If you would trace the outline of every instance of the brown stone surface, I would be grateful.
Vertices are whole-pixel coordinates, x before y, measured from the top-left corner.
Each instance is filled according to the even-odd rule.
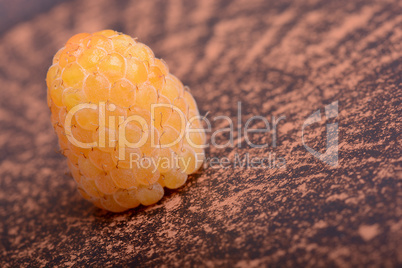
[[[253,267],[270,266],[397,266],[402,264],[401,117],[402,73],[402,7],[400,1],[263,1],[240,0],[234,1],[135,1],[77,0],[62,4],[10,29],[0,37],[0,219],[0,266],[134,265],[143,266],[249,266]],[[205,168],[191,178],[185,186],[175,191],[169,191],[157,205],[146,208],[142,207],[122,214],[111,214],[95,208],[78,195],[63,156],[57,153],[57,142],[51,126],[46,101],[45,75],[53,55],[72,34],[112,28],[137,37],[152,48],[157,56],[166,59],[172,72],[190,86],[202,113],[209,112],[208,119],[222,114],[237,120],[237,102],[241,100],[243,108],[243,125],[253,115],[262,115],[272,122],[271,116],[287,116],[278,125],[278,143],[276,148],[257,149],[249,147],[243,139],[240,147],[221,149],[212,147],[207,150],[207,157],[220,156],[265,157],[273,153],[286,159],[286,169]],[[334,101],[339,101],[339,116],[328,123],[339,123],[339,166],[331,167],[315,158],[302,146],[300,129],[309,115]],[[305,129],[308,146],[325,152],[325,121]],[[260,133],[252,138],[255,143],[272,142],[270,135]],[[225,125],[220,121],[213,122],[213,131]]]

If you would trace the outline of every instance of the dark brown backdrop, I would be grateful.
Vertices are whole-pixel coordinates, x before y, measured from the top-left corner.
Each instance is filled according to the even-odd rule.
[[[135,1],[77,0],[61,4],[7,30],[0,38],[0,86],[0,260],[1,266],[108,265],[112,264],[226,266],[266,266],[274,264],[284,266],[396,266],[402,263],[401,123],[402,9],[400,1],[328,1],[324,0],[298,1]],[[243,143],[241,148],[207,149],[208,156],[266,156],[271,152],[286,159],[286,169],[204,169],[179,190],[169,192],[158,205],[115,215],[96,209],[79,196],[62,156],[56,152],[56,137],[51,127],[46,100],[45,75],[53,55],[72,34],[110,28],[135,36],[153,48],[156,55],[166,60],[172,72],[190,86],[202,112],[210,112],[209,116],[226,115],[236,119],[237,100],[243,104],[243,124],[251,115],[264,115],[271,123],[271,116],[287,116],[278,126],[278,148],[253,149]],[[339,122],[339,165],[334,169],[318,160],[306,151],[301,142],[301,126],[310,114],[334,101],[339,101],[339,116],[328,123]],[[306,139],[309,146],[325,152],[325,121],[307,129]],[[257,135],[254,140],[262,143],[270,140],[268,135]],[[214,130],[221,126],[216,121]]]

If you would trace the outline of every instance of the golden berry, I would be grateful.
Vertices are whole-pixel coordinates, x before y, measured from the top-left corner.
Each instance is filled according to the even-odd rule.
[[[150,48],[127,35],[110,30],[103,30],[93,34],[83,33],[71,37],[62,49],[57,52],[47,73],[46,81],[48,90],[47,99],[52,115],[51,120],[57,134],[62,152],[67,158],[69,168],[82,196],[99,207],[114,212],[119,212],[142,205],[152,205],[159,201],[164,195],[163,187],[174,189],[181,187],[187,181],[187,175],[195,172],[200,167],[204,157],[204,151],[201,147],[205,142],[205,134],[199,119],[191,119],[199,114],[196,103],[192,95],[179,79],[170,73],[167,65],[162,59],[157,59]],[[188,132],[187,125],[191,126],[192,130]]]

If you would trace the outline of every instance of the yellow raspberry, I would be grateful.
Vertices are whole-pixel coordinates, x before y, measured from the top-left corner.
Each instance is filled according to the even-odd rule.
[[[59,140],[59,145],[68,162],[68,166],[82,196],[99,207],[114,212],[119,212],[142,205],[148,206],[157,203],[164,195],[163,187],[174,189],[181,187],[186,181],[188,176],[199,169],[205,157],[203,147],[206,140],[196,103],[188,88],[183,86],[180,80],[169,72],[168,66],[163,60],[155,58],[154,54],[150,48],[127,35],[110,30],[104,30],[93,34],[83,33],[71,37],[62,49],[57,52],[48,71],[46,79],[48,91],[47,96],[48,104],[51,111],[51,120]]]

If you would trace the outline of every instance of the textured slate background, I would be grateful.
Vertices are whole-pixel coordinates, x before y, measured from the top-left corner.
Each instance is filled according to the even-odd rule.
[[[199,266],[323,266],[384,266],[395,267],[402,264],[401,118],[402,72],[402,5],[400,1],[285,1],[135,1],[77,0],[63,3],[7,30],[0,37],[0,266],[138,265]],[[206,169],[191,177],[187,185],[176,191],[169,191],[157,205],[112,215],[96,208],[79,197],[63,157],[57,153],[57,142],[51,126],[46,101],[45,75],[53,55],[72,34],[111,28],[137,37],[152,48],[157,56],[166,59],[172,72],[190,86],[202,112],[209,112],[208,118],[225,114],[236,120],[237,102],[241,100],[243,107],[243,124],[251,115],[264,115],[271,123],[271,116],[287,116],[278,126],[278,147],[263,149],[252,149],[243,142],[241,148],[207,149],[208,157],[246,155],[263,157],[273,153],[286,159],[286,169]],[[338,99],[339,103],[339,117],[308,127],[306,137],[309,147],[325,152],[325,123],[339,122],[339,166],[334,168],[322,163],[306,151],[301,142],[301,128],[305,119],[315,111]],[[260,134],[252,139],[257,142],[271,142],[270,136]],[[213,131],[222,126],[222,120],[213,124]]]

